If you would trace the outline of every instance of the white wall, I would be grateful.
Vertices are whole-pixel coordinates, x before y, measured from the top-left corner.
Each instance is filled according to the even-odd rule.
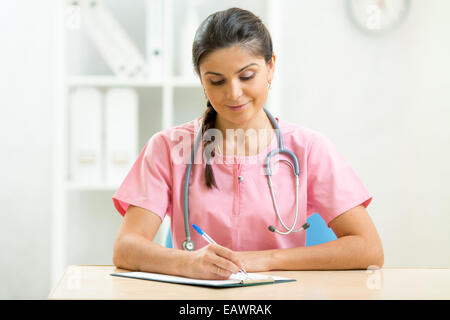
[[[0,54],[0,174],[0,299],[24,299],[45,298],[49,292],[51,189],[51,115],[52,99],[51,76],[51,48],[52,8],[49,1],[23,1],[2,1],[0,8],[0,37],[1,41]]]
[[[283,59],[278,75],[283,80],[283,116],[297,123],[323,132],[328,135],[355,169],[375,198],[368,209],[383,240],[386,266],[417,266],[450,267],[450,194],[448,184],[450,177],[450,77],[450,24],[448,17],[450,2],[444,0],[412,1],[411,10],[404,24],[398,29],[382,37],[369,37],[357,30],[351,23],[345,11],[345,1],[283,1],[284,26],[283,49],[277,60]]]

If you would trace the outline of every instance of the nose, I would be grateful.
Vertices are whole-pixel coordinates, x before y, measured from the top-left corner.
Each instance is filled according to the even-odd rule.
[[[243,93],[241,85],[238,80],[236,81],[230,81],[227,90],[227,98],[229,101],[238,102]]]

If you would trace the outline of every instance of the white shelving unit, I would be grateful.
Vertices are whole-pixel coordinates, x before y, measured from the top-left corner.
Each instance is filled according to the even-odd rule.
[[[138,150],[142,149],[148,139],[156,132],[191,120],[200,115],[206,106],[200,82],[193,72],[191,78],[181,75],[180,57],[191,53],[181,49],[181,30],[188,0],[164,0],[163,55],[163,73],[159,79],[132,79],[114,76],[108,69],[83,31],[79,12],[73,10],[74,0],[65,2],[54,0],[56,11],[55,20],[56,57],[54,73],[55,85],[54,99],[53,184],[52,243],[52,288],[62,275],[66,267],[71,264],[111,264],[113,238],[122,219],[114,208],[111,198],[119,185],[103,184],[82,184],[71,181],[68,163],[68,97],[71,91],[80,87],[94,87],[100,90],[116,87],[134,88],[139,95],[139,143]],[[150,0],[134,0],[132,8],[127,0],[103,0],[128,34],[143,52],[144,56],[148,57],[148,42],[152,40],[147,38],[149,13],[151,9]],[[279,32],[279,22],[275,0],[232,1],[198,1],[196,6],[199,20],[197,25],[212,12],[235,6],[250,10],[262,18],[271,32],[275,46],[277,36],[272,30]],[[280,115],[280,83],[274,81],[269,97],[268,106],[275,114]],[[169,223],[166,218],[155,241],[163,243]]]

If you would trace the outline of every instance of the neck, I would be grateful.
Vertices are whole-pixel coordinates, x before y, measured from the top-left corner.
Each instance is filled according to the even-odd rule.
[[[241,129],[245,131],[251,129],[257,130],[261,129],[268,128],[270,124],[270,120],[262,108],[257,112],[253,118],[248,121],[244,123],[235,123],[227,120],[220,116],[220,114],[217,114],[215,126],[217,129],[221,130],[224,137],[226,136],[226,129],[236,130]]]
[[[270,143],[273,136],[273,129],[274,129],[270,120],[262,108],[250,121],[243,124],[238,124],[227,121],[218,115],[217,115],[215,127],[222,132],[223,144],[217,146],[219,153],[226,155],[237,155],[239,156],[254,155],[258,154],[267,148]]]

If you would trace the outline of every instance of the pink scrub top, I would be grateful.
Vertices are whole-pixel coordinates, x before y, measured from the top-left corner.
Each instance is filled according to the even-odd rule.
[[[224,156],[216,152],[212,166],[218,188],[208,189],[205,184],[205,161],[202,161],[202,141],[200,143],[192,169],[189,187],[189,220],[191,236],[198,249],[206,245],[206,241],[192,228],[192,224],[198,225],[219,244],[236,251],[259,250],[305,246],[307,233],[303,231],[283,236],[268,230],[268,226],[272,225],[280,231],[285,231],[276,215],[267,178],[264,174],[263,163],[269,151],[279,146],[275,133],[265,151],[253,156]],[[179,249],[186,238],[184,221],[183,194],[186,169],[197,132],[200,128],[201,117],[181,125],[158,132],[150,138],[126,177],[113,197],[114,204],[120,215],[125,215],[129,204],[151,211],[162,219],[167,215],[171,218],[171,228],[173,247]],[[296,154],[300,165],[298,218],[296,229],[303,225],[309,216],[317,211],[327,224],[342,213],[361,204],[367,207],[373,198],[354,171],[326,136],[316,131],[276,118],[280,127],[285,147]],[[275,161],[279,159],[291,159],[283,154],[272,156],[272,184],[280,215],[287,227],[291,228],[295,215],[295,176],[290,166],[284,161]]]

